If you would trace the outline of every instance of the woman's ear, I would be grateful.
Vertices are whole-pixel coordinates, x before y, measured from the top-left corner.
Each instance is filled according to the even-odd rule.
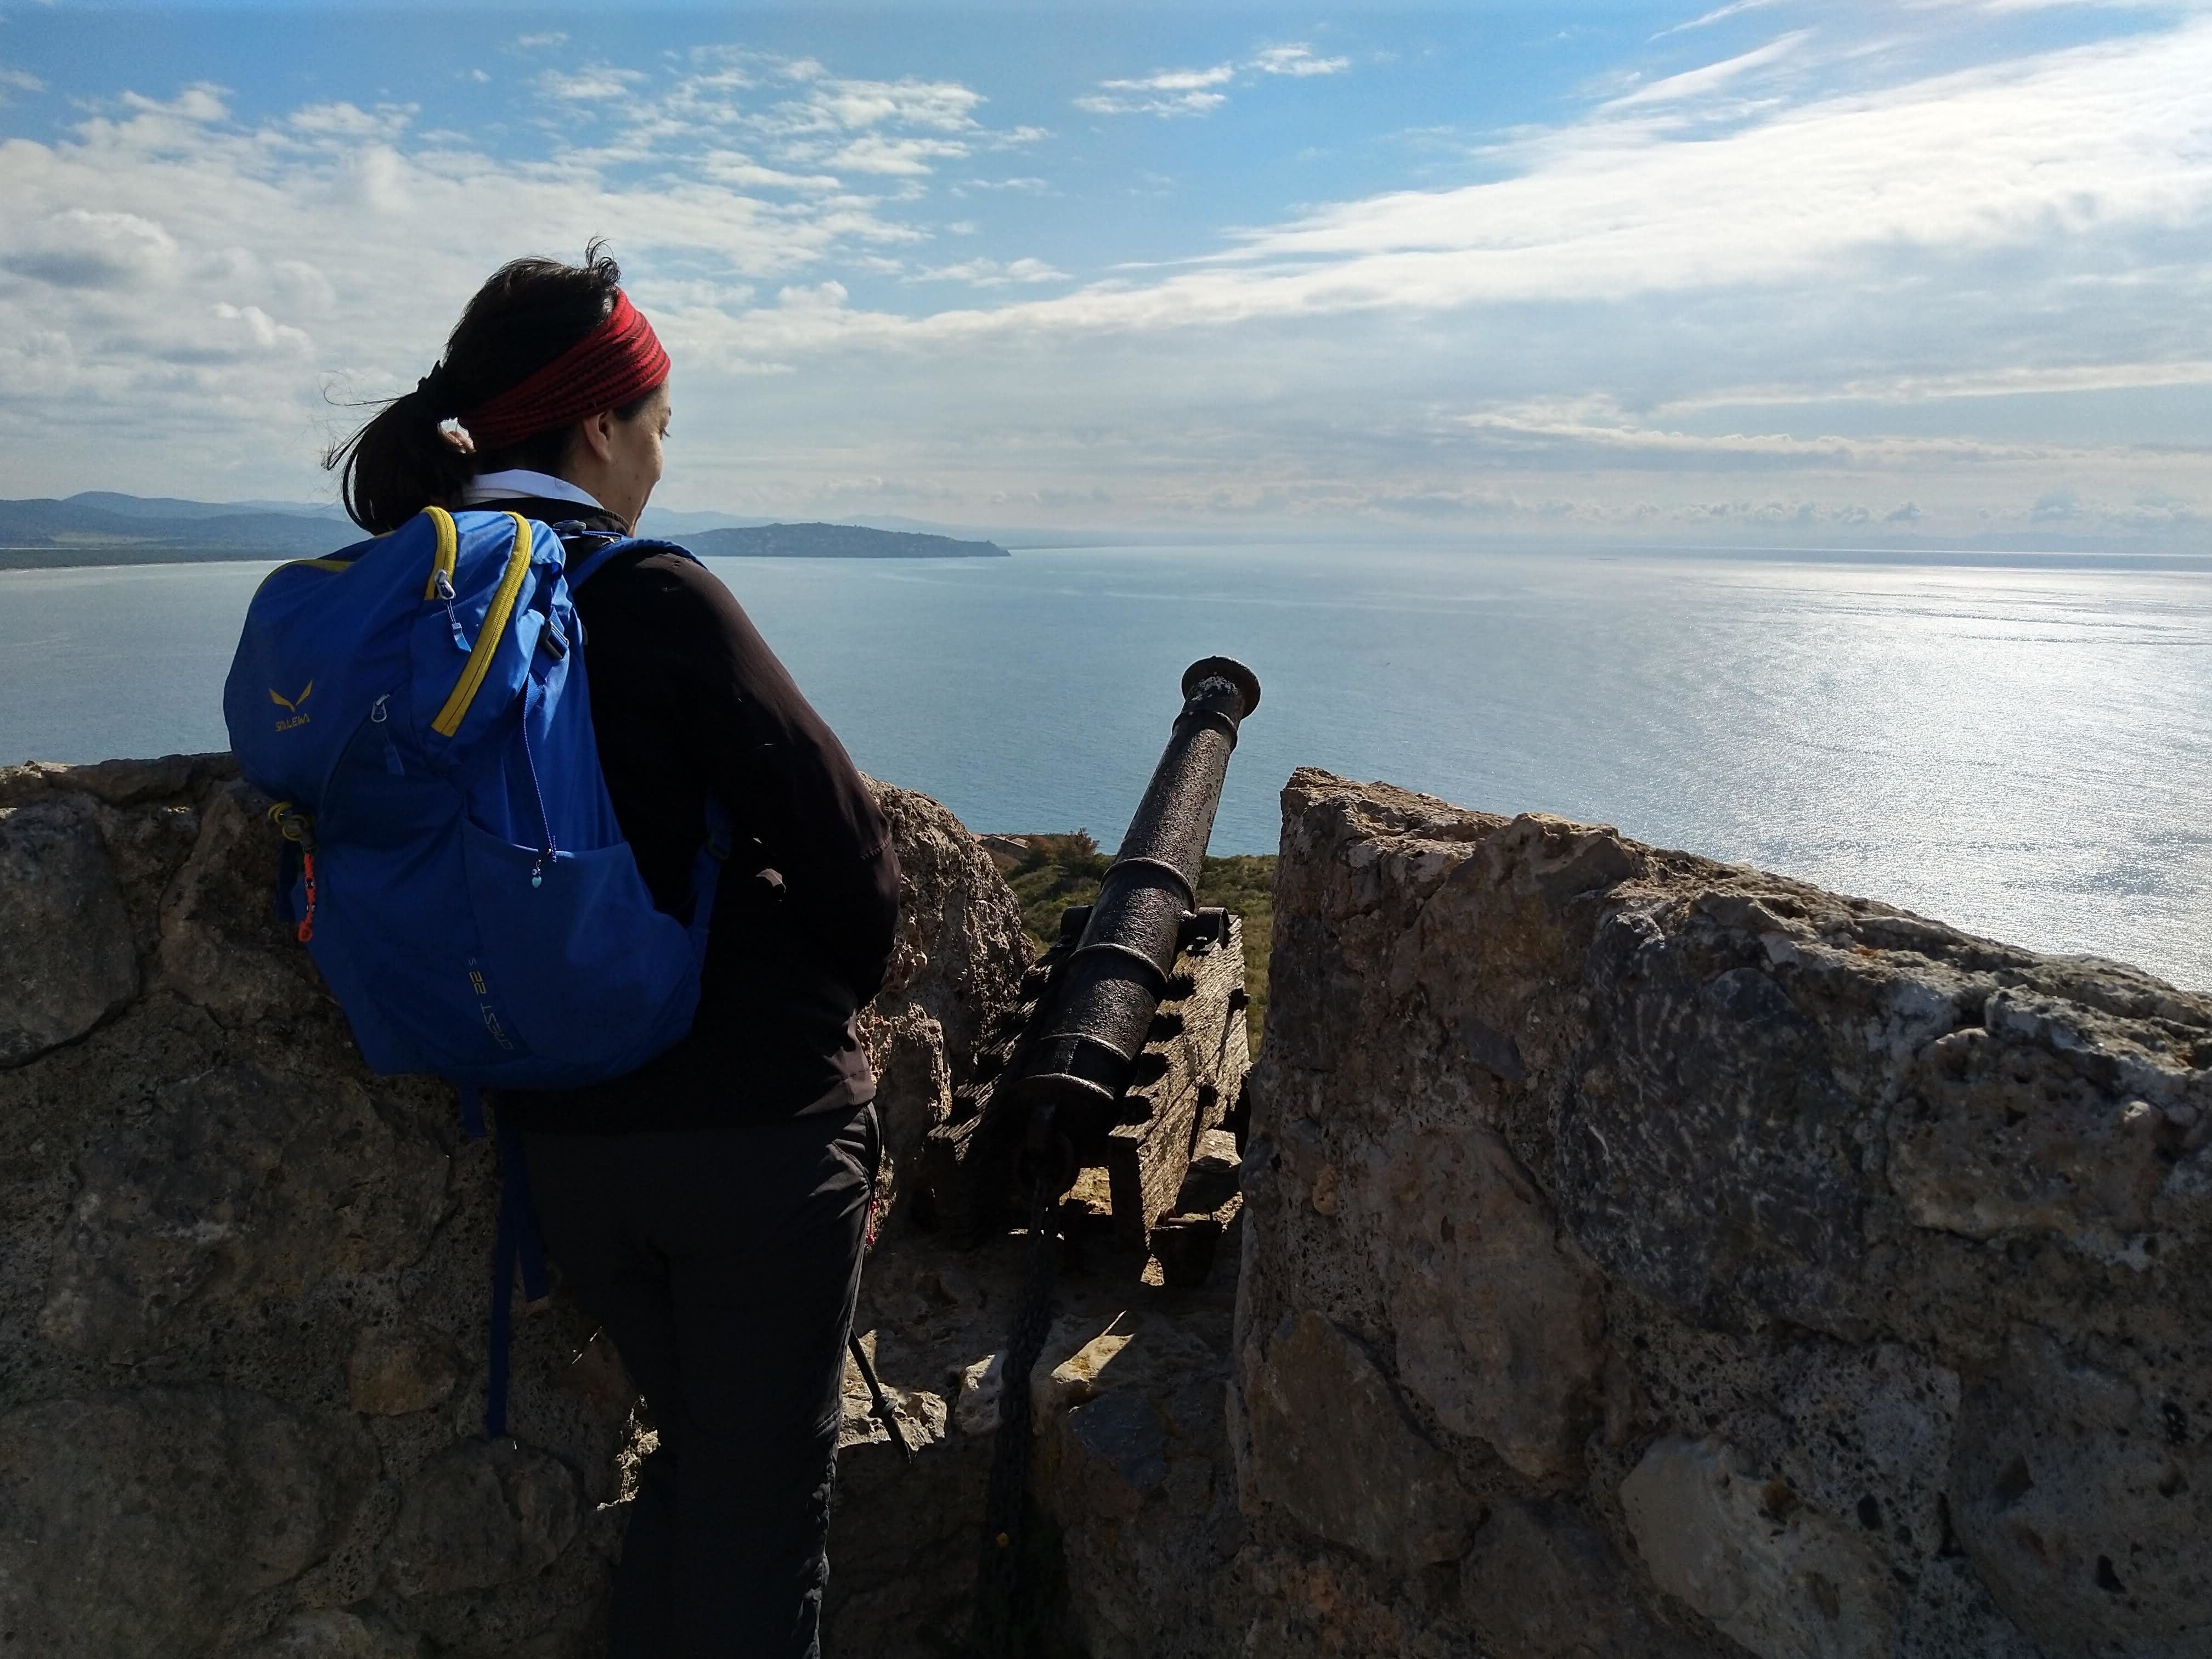
[[[587,454],[603,463],[611,460],[613,455],[614,431],[617,417],[614,411],[610,410],[595,412],[577,423],[577,441]]]

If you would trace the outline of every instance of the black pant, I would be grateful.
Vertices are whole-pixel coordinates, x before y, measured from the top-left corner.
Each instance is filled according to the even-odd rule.
[[[548,1251],[580,1303],[614,1340],[654,1417],[659,1447],[645,1461],[614,1587],[610,1659],[816,1659],[826,1563],[824,1550],[844,1361],[879,1139],[871,1105],[751,1127],[617,1134],[525,1133],[532,1194]]]

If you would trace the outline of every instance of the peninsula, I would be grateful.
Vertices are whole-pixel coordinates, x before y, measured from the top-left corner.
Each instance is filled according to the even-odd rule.
[[[1008,550],[991,541],[958,539],[939,534],[879,530],[859,526],[814,522],[723,528],[685,533],[682,544],[700,556],[872,558],[1007,557]]]
[[[107,492],[89,492],[64,499],[0,500],[0,570],[227,561],[255,562],[316,556],[362,538],[359,531],[333,508],[258,503],[214,503],[141,498]],[[886,531],[841,523],[755,524],[685,532],[683,544],[701,556],[845,558],[1006,557],[1007,550],[994,543],[906,531]]]

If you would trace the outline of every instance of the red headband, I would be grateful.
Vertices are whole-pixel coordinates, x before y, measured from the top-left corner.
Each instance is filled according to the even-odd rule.
[[[669,374],[669,358],[646,319],[633,307],[626,294],[617,290],[614,307],[599,326],[557,358],[521,382],[459,416],[479,454],[494,453],[533,435],[572,423],[599,411],[626,405],[663,383]]]

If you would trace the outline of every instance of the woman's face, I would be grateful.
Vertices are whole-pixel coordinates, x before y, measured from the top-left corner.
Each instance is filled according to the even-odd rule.
[[[653,391],[644,405],[628,421],[607,411],[582,422],[581,441],[572,449],[571,481],[589,492],[603,505],[634,527],[664,471],[664,443],[672,411],[666,383]]]

